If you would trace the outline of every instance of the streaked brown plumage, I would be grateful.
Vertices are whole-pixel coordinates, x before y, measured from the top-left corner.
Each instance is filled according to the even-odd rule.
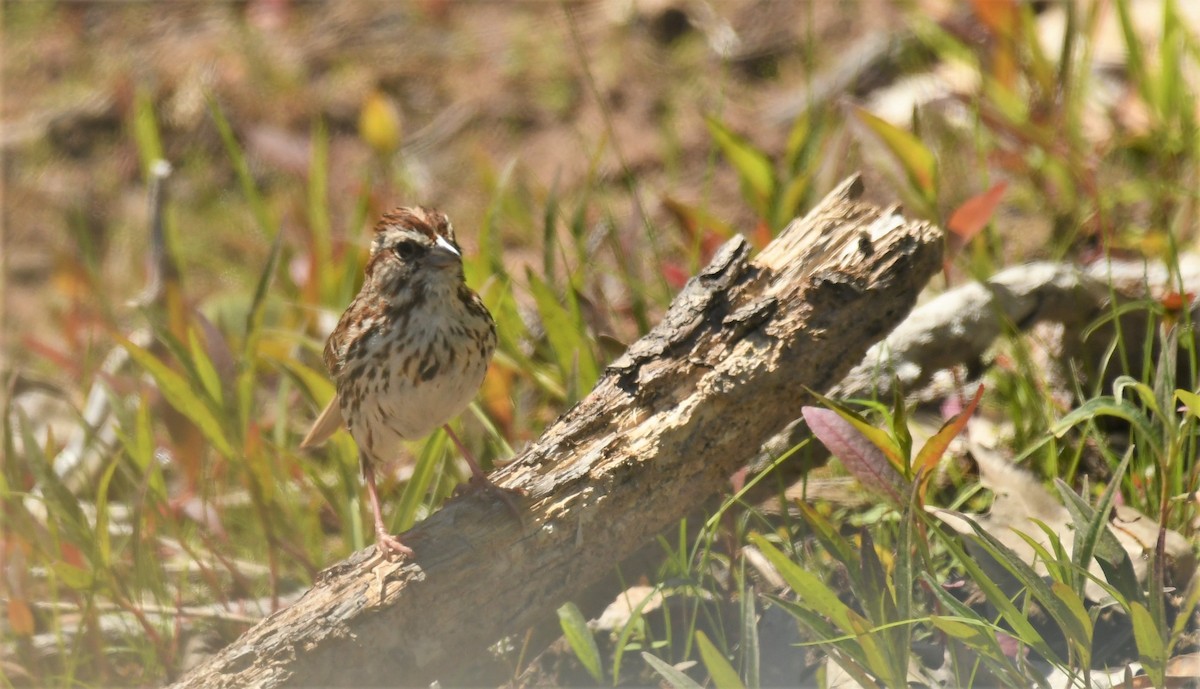
[[[355,439],[360,451],[360,463],[373,513],[378,545],[404,555],[412,551],[384,528],[372,464],[400,455],[403,441],[421,438],[442,425],[472,467],[474,484],[489,485],[483,472],[446,423],[463,410],[480,387],[496,344],[494,321],[478,296],[464,282],[460,252],[447,216],[435,210],[414,206],[385,213],[375,228],[363,286],[328,338],[323,357],[338,392],[317,419],[300,447],[319,445],[344,425]]]

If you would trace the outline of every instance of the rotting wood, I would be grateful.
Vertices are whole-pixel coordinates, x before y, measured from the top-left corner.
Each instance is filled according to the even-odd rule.
[[[175,684],[179,687],[426,685],[451,679],[462,662],[506,634],[519,632],[608,573],[608,569],[703,500],[727,487],[727,479],[809,399],[803,388],[829,389],[908,313],[929,277],[940,268],[942,240],[938,229],[860,201],[862,183],[853,177],[829,194],[808,216],[794,222],[753,260],[743,238],[731,239],[674,300],[661,324],[610,365],[592,392],[553,423],[535,443],[493,476],[500,486],[525,492],[523,525],[514,520],[503,503],[478,495],[454,500],[403,537],[416,551],[415,559],[398,562],[377,561],[369,548],[326,570],[302,599],[265,620]]]

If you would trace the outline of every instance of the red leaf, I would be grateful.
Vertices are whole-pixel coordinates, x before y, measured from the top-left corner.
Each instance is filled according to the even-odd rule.
[[[976,408],[984,391],[984,386],[980,384],[973,398],[963,411],[946,422],[937,433],[929,439],[918,453],[914,461],[914,467],[925,476],[931,474],[933,468],[945,452],[950,443],[963,429]]]
[[[891,499],[894,504],[901,505],[905,503],[908,492],[907,482],[896,470],[881,450],[872,443],[851,424],[834,411],[818,407],[807,406],[802,408],[802,414],[811,431],[842,463],[845,468],[868,490],[884,494]]]
[[[681,289],[690,277],[689,272],[676,263],[667,261],[662,264],[661,269],[666,282],[675,290]]]
[[[949,229],[960,239],[963,246],[967,243],[983,229],[991,219],[1007,187],[1007,182],[1000,181],[986,191],[967,200],[952,214],[947,224]]]
[[[975,13],[984,25],[988,27],[993,34],[1006,36],[1011,34],[1016,25],[1019,14],[1019,7],[1016,0],[972,0],[971,4]]]

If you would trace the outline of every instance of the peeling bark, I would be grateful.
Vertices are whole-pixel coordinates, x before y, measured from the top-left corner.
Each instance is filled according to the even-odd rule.
[[[773,434],[779,432],[809,399],[804,389],[828,390],[908,313],[928,278],[940,268],[942,238],[937,229],[860,201],[861,183],[854,178],[837,187],[810,215],[794,222],[753,260],[746,241],[736,237],[677,295],[661,324],[610,365],[592,392],[552,424],[540,439],[493,476],[499,486],[522,491],[523,523],[516,523],[502,502],[480,495],[456,499],[403,537],[417,551],[413,560],[382,562],[367,549],[323,572],[309,592],[291,607],[272,615],[180,681],[178,687],[425,685],[436,679],[451,680],[464,662],[504,635],[520,631],[607,574],[609,568],[727,484],[727,479]]]

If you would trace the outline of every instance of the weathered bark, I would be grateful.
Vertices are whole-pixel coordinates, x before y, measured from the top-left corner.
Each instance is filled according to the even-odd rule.
[[[675,299],[661,324],[610,365],[593,391],[549,427],[541,438],[493,477],[500,486],[525,491],[523,525],[499,502],[480,495],[455,500],[403,537],[417,552],[413,560],[372,562],[367,550],[327,570],[298,603],[269,617],[177,684],[182,687],[317,685],[421,685],[455,676],[455,667],[507,633],[518,632],[605,575],[608,569],[707,497],[723,489],[729,476],[809,400],[804,388],[828,389],[910,310],[919,291],[940,265],[941,237],[935,228],[858,201],[862,186],[853,178],[834,191],[807,217],[793,223],[752,261],[745,241],[732,239]]]

